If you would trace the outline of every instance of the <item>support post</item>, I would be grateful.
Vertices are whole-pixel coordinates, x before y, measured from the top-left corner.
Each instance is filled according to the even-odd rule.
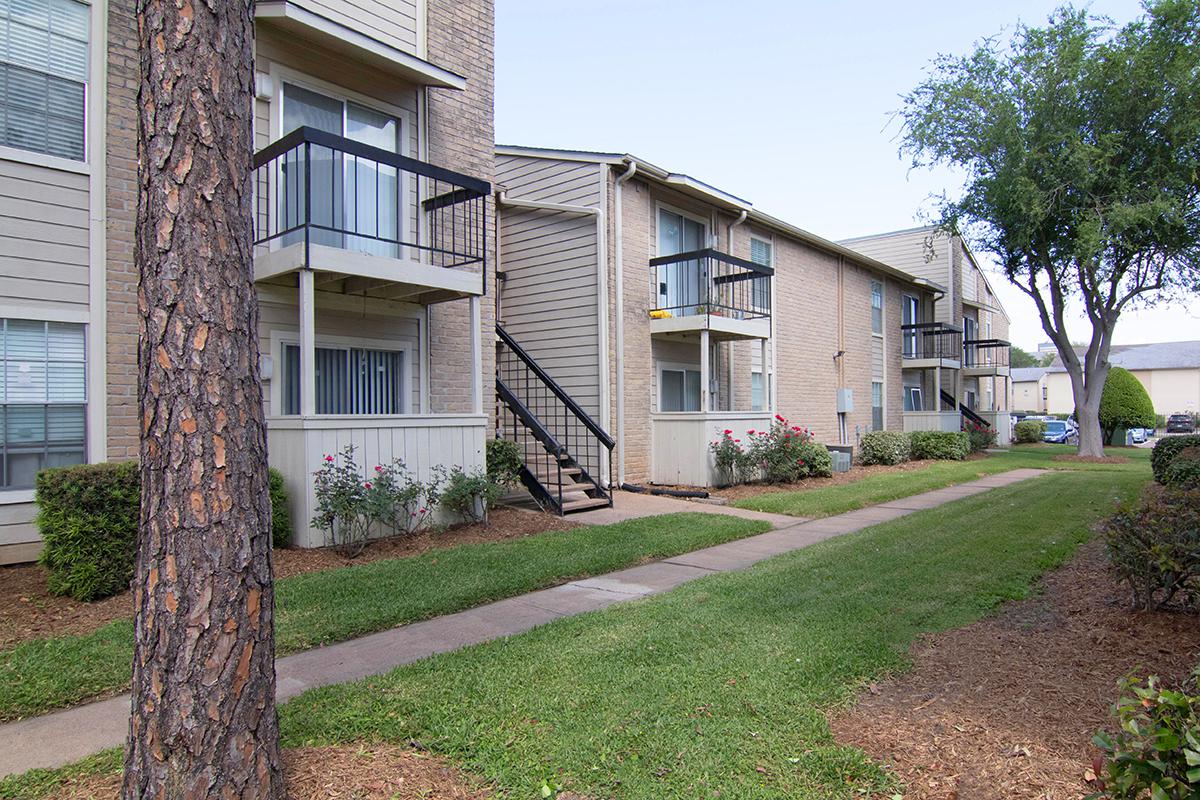
[[[303,417],[316,415],[315,358],[315,313],[314,274],[311,269],[305,268],[299,271],[300,380],[301,386],[300,410]]]
[[[471,335],[471,353],[472,365],[471,369],[472,391],[472,413],[478,415],[483,413],[482,368],[481,313],[481,304],[479,296],[472,295],[469,300]]]
[[[770,371],[768,363],[769,357],[769,339],[760,339],[761,388],[763,401],[762,403],[763,409],[774,413],[771,394],[770,379]]]
[[[700,412],[708,412],[710,408],[710,338],[709,331],[705,329],[700,331],[700,381],[701,385],[700,402]]]

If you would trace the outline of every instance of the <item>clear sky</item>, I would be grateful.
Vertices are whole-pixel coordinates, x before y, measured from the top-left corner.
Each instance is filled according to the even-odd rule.
[[[1054,0],[867,2],[788,2],[784,0],[497,0],[496,128],[500,143],[632,153],[672,171],[686,173],[754,203],[755,207],[827,238],[836,239],[923,225],[932,209],[929,196],[956,188],[955,176],[946,171],[913,171],[898,154],[897,125],[890,119],[904,94],[919,82],[929,61],[939,53],[965,53],[977,39],[1009,30],[1017,20],[1040,24],[1055,6]],[[1118,344],[1200,338],[1200,301],[1190,311],[1178,305],[1124,315],[1115,334]],[[1013,321],[1010,339],[1029,350],[1045,339],[1032,302],[995,273],[991,279]],[[1122,24],[1141,13],[1135,0],[1094,0],[1091,9]],[[1081,316],[1071,332],[1083,340],[1091,329]]]

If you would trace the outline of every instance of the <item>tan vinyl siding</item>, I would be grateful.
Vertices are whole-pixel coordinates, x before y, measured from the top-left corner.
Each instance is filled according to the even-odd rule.
[[[500,285],[500,315],[505,328],[588,413],[598,417],[600,406],[597,300],[597,245],[596,222],[593,216],[504,207],[501,212],[500,238],[501,268],[505,276]],[[601,174],[598,165],[542,159],[502,156],[497,158],[496,182],[511,198],[595,207],[600,206]]]
[[[297,5],[325,18],[410,54],[420,55],[418,41],[418,20],[421,9],[421,0],[296,0]]]
[[[10,161],[0,160],[0,296],[13,305],[86,309],[89,295],[89,237],[88,176]]]

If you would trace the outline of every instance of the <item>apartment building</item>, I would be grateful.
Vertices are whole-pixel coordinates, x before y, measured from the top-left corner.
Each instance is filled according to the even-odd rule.
[[[420,475],[439,463],[480,467],[489,424],[483,377],[492,375],[494,313],[489,266],[494,257],[493,198],[493,6],[491,0],[263,0],[256,4],[256,221],[254,264],[261,311],[260,341],[271,463],[283,470],[291,490],[297,543],[309,546],[324,543],[308,523],[314,506],[310,476],[323,455],[353,443],[363,463],[386,463],[397,457]],[[137,458],[136,281],[132,255],[136,189],[137,34],[133,0],[36,0],[0,5],[0,113],[0,326],[3,386],[0,435],[0,563],[30,560],[41,548],[33,522],[33,479],[42,467]]]
[[[1111,346],[1108,360],[1111,365],[1129,370],[1141,383],[1149,395],[1157,414],[1165,416],[1184,413],[1194,415],[1200,413],[1200,340],[1182,341]],[[1050,366],[1044,370],[1042,381],[1044,392],[1044,411],[1055,414],[1072,414],[1075,407],[1070,377],[1057,354]]]
[[[923,429],[959,430],[962,415],[996,430],[1001,443],[1011,439],[1010,415],[1012,392],[1010,369],[1009,318],[982,269],[960,235],[934,225],[844,240],[842,245],[944,287],[929,314],[913,299],[907,301],[902,315],[905,333],[904,360],[904,406],[910,430]]]
[[[499,220],[497,317],[502,327],[499,359],[502,388],[499,433],[528,443],[531,456],[548,447],[580,452],[570,465],[617,482],[710,485],[717,480],[707,446],[725,430],[765,429],[777,413],[811,429],[822,443],[853,447],[866,430],[905,428],[902,320],[909,297],[931,318],[942,286],[760,212],[742,198],[630,155],[502,146],[497,149],[496,182]],[[560,485],[552,460],[536,469],[552,506]],[[534,410],[550,439],[524,435],[523,407]],[[567,504],[605,501],[604,480],[596,480]],[[554,385],[539,396],[521,387],[540,387],[542,377]],[[573,428],[555,427],[555,420],[570,420]]]

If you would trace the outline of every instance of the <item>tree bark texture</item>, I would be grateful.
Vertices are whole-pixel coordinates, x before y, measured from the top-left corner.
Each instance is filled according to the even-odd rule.
[[[133,698],[123,792],[124,798],[273,798],[285,795],[278,754],[273,635],[274,615],[266,451],[257,339],[257,305],[252,278],[252,188],[253,0],[138,0],[140,62],[136,260],[138,268],[141,509],[135,591],[136,633],[132,685]]]

